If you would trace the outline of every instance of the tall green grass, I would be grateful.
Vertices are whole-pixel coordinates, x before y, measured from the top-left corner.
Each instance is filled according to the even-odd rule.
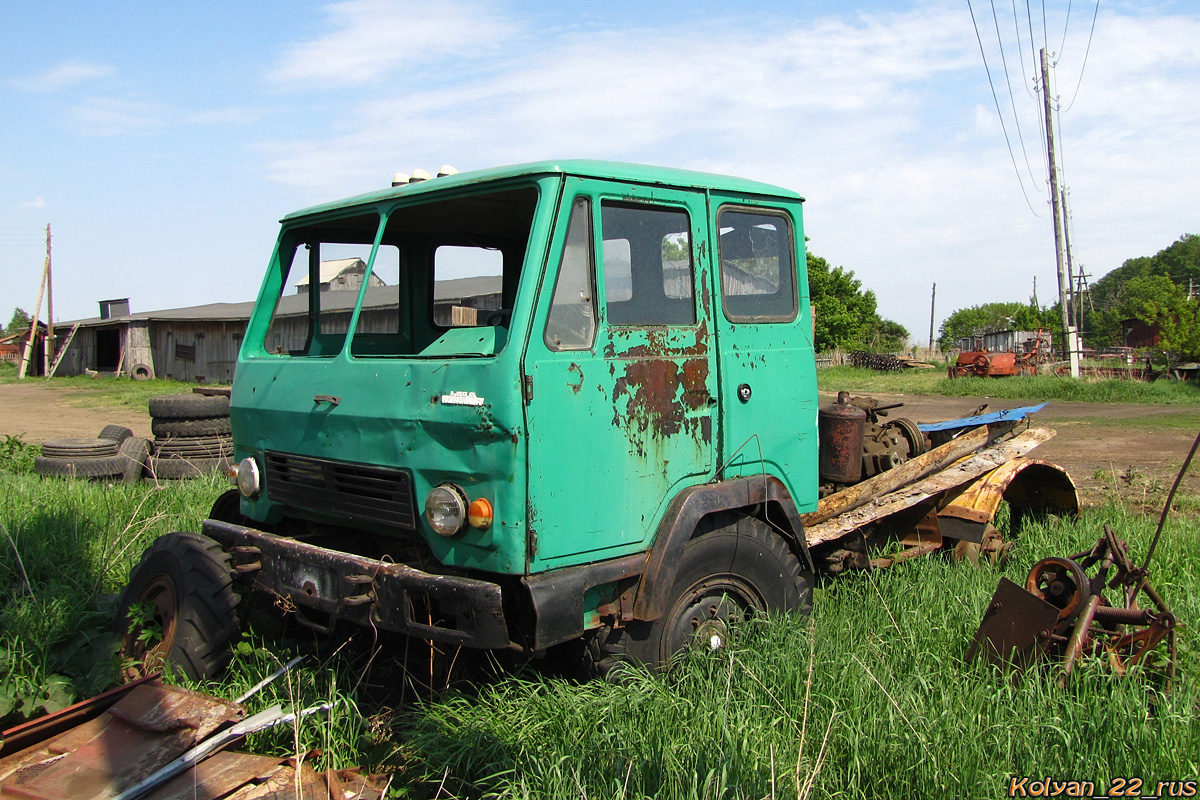
[[[963,657],[1001,573],[1019,581],[1037,558],[1090,547],[1106,519],[1130,539],[1135,554],[1144,555],[1150,524],[1112,509],[1081,524],[1051,524],[1026,533],[1015,561],[1005,569],[967,567],[936,558],[919,559],[889,570],[851,575],[828,582],[818,593],[811,618],[783,618],[744,627],[730,649],[697,654],[661,679],[632,669],[620,683],[577,684],[528,674],[493,683],[478,694],[429,704],[415,720],[410,754],[426,767],[429,780],[448,773],[462,796],[627,798],[896,797],[1004,797],[1010,777],[1031,776],[1102,780],[1131,775],[1159,779],[1195,777],[1200,768],[1199,659],[1193,630],[1181,633],[1181,683],[1165,696],[1148,673],[1117,680],[1104,664],[1088,662],[1063,691],[1052,667],[1008,679],[982,663],[963,664]],[[1194,523],[1170,525],[1153,567],[1156,582],[1181,620],[1196,619],[1200,602],[1189,589],[1200,563],[1200,543]]]
[[[823,368],[817,371],[818,386],[821,391],[836,391],[840,390],[945,396],[949,397],[980,396],[1015,399],[1163,405],[1200,405],[1200,387],[1190,383],[1164,380],[1149,382],[1110,380],[1087,380],[1045,375],[996,378],[947,378],[944,370],[912,370],[897,372],[879,372],[863,368],[843,366]]]

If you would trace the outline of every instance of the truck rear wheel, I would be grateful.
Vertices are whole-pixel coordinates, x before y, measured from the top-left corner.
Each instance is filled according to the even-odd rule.
[[[652,622],[635,622],[609,634],[601,648],[605,659],[634,659],[659,672],[669,666],[672,658],[688,649],[719,649],[725,646],[732,627],[763,613],[786,613],[811,610],[812,574],[805,569],[786,541],[757,518],[742,514],[719,514],[703,519],[695,536],[685,545],[665,615]]]
[[[233,572],[230,558],[215,541],[199,533],[173,532],[160,537],[144,553],[120,598],[115,627],[121,638],[121,656],[132,664],[125,670],[130,677],[158,668],[166,661],[194,680],[215,677],[227,666],[231,656],[230,644],[238,629],[236,611],[240,598],[233,587]]]

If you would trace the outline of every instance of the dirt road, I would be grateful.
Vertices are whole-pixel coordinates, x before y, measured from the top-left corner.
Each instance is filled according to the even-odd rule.
[[[108,406],[92,407],[75,405],[87,396],[86,392],[61,390],[39,379],[31,379],[18,383],[0,384],[0,435],[22,436],[25,441],[37,443],[56,438],[95,437],[106,424],[118,424],[130,428],[137,436],[151,438],[150,419],[146,411],[127,406]]]

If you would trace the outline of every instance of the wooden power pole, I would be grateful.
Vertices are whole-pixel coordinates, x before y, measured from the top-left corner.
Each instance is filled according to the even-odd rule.
[[[1072,288],[1064,256],[1066,232],[1062,215],[1061,196],[1059,190],[1057,168],[1052,125],[1052,106],[1047,52],[1043,47],[1040,52],[1047,143],[1050,190],[1053,213],[1056,261],[1058,276],[1060,313],[1064,339],[1064,345],[1069,363],[1071,377],[1079,378],[1079,353],[1076,330],[1071,321],[1071,305],[1069,299]]]
[[[34,356],[34,347],[43,297],[45,293],[51,262],[51,239],[50,226],[48,223],[46,237],[46,253],[36,306],[30,327],[29,337],[25,345],[23,356],[20,360],[18,379],[24,379],[29,365]]]
[[[931,306],[931,311],[929,333],[929,348],[931,356],[934,351],[934,329],[935,311],[936,289],[936,282],[932,285]]]

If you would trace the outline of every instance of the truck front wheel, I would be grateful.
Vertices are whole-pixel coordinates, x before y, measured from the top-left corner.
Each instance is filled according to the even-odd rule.
[[[231,559],[216,542],[206,536],[187,532],[173,532],[160,537],[143,554],[119,600],[115,628],[121,639],[121,656],[128,663],[124,669],[129,677],[158,668],[165,662],[179,669],[191,680],[214,677],[227,666],[231,655],[230,644],[238,629],[236,611],[240,598],[234,589]]]
[[[727,513],[705,518],[695,536],[685,545],[665,615],[652,622],[635,622],[608,634],[602,647],[606,659],[630,658],[657,670],[665,669],[677,654],[690,648],[719,649],[726,645],[732,627],[762,613],[808,612],[811,608],[812,574],[805,569],[786,541],[755,516]]]

